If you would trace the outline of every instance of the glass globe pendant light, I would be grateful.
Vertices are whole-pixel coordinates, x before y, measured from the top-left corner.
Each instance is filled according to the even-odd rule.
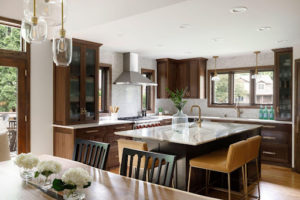
[[[216,68],[216,64],[218,56],[213,56],[213,57],[215,61],[215,71],[213,76],[211,80],[214,81],[219,81],[220,79],[220,77],[218,76]]]
[[[64,11],[63,0],[62,0],[62,4],[61,8],[62,14],[62,19],[61,17],[62,23],[61,21],[62,26],[57,36],[54,36],[53,40],[53,44],[52,48],[53,52],[53,59],[54,63],[58,66],[69,66],[72,60],[72,38],[70,37],[66,37],[66,32],[64,28]]]
[[[258,69],[258,55],[260,52],[261,51],[257,51],[253,52],[256,54],[256,68],[254,73],[251,77],[252,79],[256,79],[259,78]]]
[[[60,11],[61,13],[61,1],[63,0],[40,0],[36,2],[36,4],[37,16],[42,17],[47,22],[48,28],[53,27],[60,26],[61,24]],[[33,16],[33,10],[31,5],[32,5],[33,0],[24,0],[24,14],[25,18],[29,21],[31,20],[31,16]],[[64,9],[67,10],[67,1],[65,0],[64,3]],[[65,11],[64,16],[64,21],[66,21],[67,16]]]

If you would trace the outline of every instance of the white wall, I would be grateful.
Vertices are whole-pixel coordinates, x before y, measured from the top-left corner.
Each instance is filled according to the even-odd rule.
[[[51,45],[50,40],[41,44],[32,44],[31,47],[31,152],[35,154],[53,154],[53,135],[52,131],[53,113],[53,63],[52,58]]]
[[[123,85],[116,85],[112,84],[112,105],[120,107],[119,113],[119,117],[137,116],[141,109],[141,86]],[[112,65],[112,82],[114,82],[123,71],[123,55],[120,53],[107,51],[103,51],[100,47],[100,62],[110,64]],[[139,67],[142,68],[152,69],[156,69],[156,62],[155,60],[139,57]]]
[[[207,105],[207,99],[187,99],[187,103],[183,111],[188,114],[192,115],[196,115],[196,113],[190,113],[190,107],[195,104],[200,106],[202,111],[202,115],[209,116],[224,116],[225,114],[230,117],[235,117],[236,113],[234,109],[230,108],[209,108]],[[221,69],[226,68],[231,68],[248,67],[256,65],[256,61],[255,54],[244,55],[227,57],[220,57],[217,61],[217,68]],[[269,65],[274,65],[274,55],[272,51],[262,52],[259,56],[259,60],[258,65],[262,66]],[[157,99],[156,110],[161,106],[164,110],[168,110],[170,113],[174,113],[177,111],[170,99]],[[242,112],[241,116],[245,118],[258,118],[258,109],[241,109]],[[207,69],[214,69],[214,59],[209,59],[207,63]]]

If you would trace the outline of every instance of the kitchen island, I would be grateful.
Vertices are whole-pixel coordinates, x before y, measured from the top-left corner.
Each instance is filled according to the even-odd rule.
[[[189,159],[204,154],[223,148],[227,148],[231,144],[241,140],[243,140],[256,135],[260,135],[261,129],[261,125],[247,124],[226,123],[210,122],[204,121],[201,128],[198,127],[196,123],[190,123],[188,128],[180,132],[172,130],[172,125],[165,126],[132,130],[116,132],[114,133],[119,136],[131,137],[137,140],[141,140],[147,142],[149,150],[157,152],[175,155],[177,156],[177,163],[174,175],[175,179],[175,187],[179,189],[186,190],[187,186],[187,180],[189,171]],[[233,174],[233,189],[239,190],[242,188],[241,175],[240,171],[236,170]],[[202,181],[202,173],[199,169],[198,176],[193,176],[191,189],[193,192],[193,185],[199,185]],[[216,175],[216,179],[220,179],[220,186],[222,186],[222,181],[220,175]],[[252,174],[249,170],[249,177]],[[251,166],[248,167],[251,170]]]

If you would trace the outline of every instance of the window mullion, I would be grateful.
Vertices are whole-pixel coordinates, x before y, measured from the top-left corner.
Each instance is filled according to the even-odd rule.
[[[255,83],[255,79],[253,79],[251,78],[253,74],[254,76],[254,71],[252,70],[250,70],[250,105],[255,105],[255,87],[256,87]]]
[[[229,87],[228,92],[229,100],[229,104],[232,104],[233,106],[234,102],[234,74],[235,73],[231,72],[229,74]]]

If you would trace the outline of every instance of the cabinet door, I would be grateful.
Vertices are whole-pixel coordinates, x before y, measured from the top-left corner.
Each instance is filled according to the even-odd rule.
[[[84,99],[85,103],[84,107],[85,109],[85,121],[92,121],[96,119],[97,111],[96,101],[97,97],[96,85],[98,72],[97,57],[97,49],[87,47],[85,50],[85,62],[84,66],[85,76],[85,83],[84,81],[85,87]]]
[[[72,122],[77,122],[81,120],[81,101],[80,97],[81,91],[80,84],[81,86],[80,80],[81,82],[81,72],[82,52],[82,47],[77,45],[73,45],[73,50],[72,61],[70,65],[70,111],[69,120]]]
[[[189,72],[188,67],[189,69],[188,62],[184,61],[180,61],[177,67],[177,78],[178,78],[176,82],[176,89],[183,90],[187,88],[186,95],[185,97],[189,97],[190,93],[189,82]]]
[[[292,51],[288,51],[284,52],[277,52],[275,57],[276,61],[276,80],[277,86],[274,92],[275,92],[276,98],[276,119],[279,120],[290,121],[292,117]]]
[[[199,98],[199,67],[198,63],[200,63],[196,60],[192,60],[190,61],[189,62],[189,94],[188,98]]]
[[[167,86],[168,81],[167,76],[167,70],[168,66],[166,65],[169,64],[165,61],[162,61],[157,63],[157,81],[158,85],[157,90],[157,98],[167,98],[167,95],[165,90]]]

